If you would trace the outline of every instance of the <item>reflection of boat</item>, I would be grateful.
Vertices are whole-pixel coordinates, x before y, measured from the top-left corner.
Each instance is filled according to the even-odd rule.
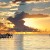
[[[12,36],[14,35],[10,34],[6,33],[8,34],[0,34],[0,38],[9,38],[14,37]]]

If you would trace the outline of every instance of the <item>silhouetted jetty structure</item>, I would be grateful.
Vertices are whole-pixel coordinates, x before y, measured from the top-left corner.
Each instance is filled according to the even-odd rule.
[[[13,36],[14,35],[8,33],[6,34],[0,34],[0,38],[12,38]]]

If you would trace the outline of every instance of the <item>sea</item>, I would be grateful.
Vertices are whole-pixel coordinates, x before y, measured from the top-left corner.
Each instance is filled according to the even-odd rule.
[[[50,50],[50,35],[45,35],[47,34],[41,35],[43,34],[38,35],[40,34],[35,35],[29,34],[31,35],[27,34],[29,35],[18,34],[20,35],[13,34],[13,37],[11,38],[1,38],[0,41],[0,50]]]

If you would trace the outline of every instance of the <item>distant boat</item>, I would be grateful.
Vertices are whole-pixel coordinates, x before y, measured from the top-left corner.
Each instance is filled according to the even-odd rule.
[[[0,34],[0,38],[9,38],[14,37],[12,36],[14,35],[10,34],[6,33],[8,34]]]

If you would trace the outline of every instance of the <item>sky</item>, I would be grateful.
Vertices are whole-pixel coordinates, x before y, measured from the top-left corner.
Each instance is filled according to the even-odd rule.
[[[22,5],[23,4],[20,5],[21,2],[12,3],[12,0],[0,0],[0,19],[2,17],[7,18],[9,16],[14,16],[14,13],[17,12],[17,13],[20,12],[24,11],[25,12],[31,14],[45,14],[49,15],[49,17],[45,18],[47,17],[43,18],[35,18],[37,19],[33,18],[29,18],[31,19],[28,18],[22,19],[25,20],[24,26],[25,25],[31,27],[33,27],[34,29],[34,27],[39,29],[44,30],[50,31],[50,4],[50,0],[46,1],[48,2],[41,1],[43,2],[38,2],[28,1]]]

